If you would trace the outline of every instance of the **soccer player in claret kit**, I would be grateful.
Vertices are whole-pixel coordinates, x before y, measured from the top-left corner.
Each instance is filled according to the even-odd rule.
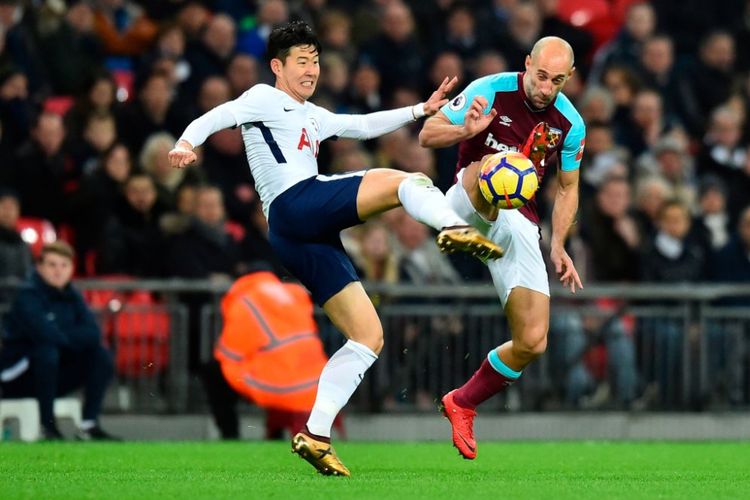
[[[518,210],[499,210],[488,203],[480,193],[478,176],[481,163],[488,155],[504,151],[520,151],[532,161],[541,180],[545,172],[545,164],[551,155],[557,155],[559,167],[552,220],[551,261],[563,285],[574,293],[582,284],[572,261],[564,248],[564,242],[578,207],[579,168],[585,142],[585,128],[581,117],[561,90],[574,70],[573,51],[568,43],[558,37],[544,37],[535,44],[525,63],[525,73],[501,73],[477,79],[426,122],[420,134],[421,145],[429,147],[443,147],[460,143],[457,182],[446,195],[455,211],[503,249],[504,258],[487,262],[510,326],[511,340],[492,350],[469,381],[442,397],[443,412],[451,423],[454,444],[466,459],[475,459],[477,452],[473,428],[476,407],[517,380],[526,366],[545,351],[550,307],[548,278],[539,243],[538,216],[534,199]]]
[[[271,31],[267,52],[275,78],[275,87],[257,84],[235,100],[222,104],[193,121],[186,129],[169,155],[171,166],[184,167],[197,159],[192,149],[203,143],[210,134],[226,128],[241,127],[248,160],[269,226],[269,240],[281,261],[306,287],[334,324],[349,340],[331,357],[320,376],[316,400],[305,429],[292,438],[292,450],[324,474],[349,476],[350,472],[339,459],[330,443],[331,426],[337,414],[347,402],[383,347],[383,330],[375,309],[363,288],[340,240],[340,231],[400,205],[415,219],[438,230],[438,246],[445,252],[464,251],[484,260],[502,257],[502,250],[455,213],[444,196],[426,176],[387,169],[378,169],[335,176],[318,175],[317,156],[321,141],[335,136],[368,139],[385,134],[425,116],[434,115],[446,102],[445,95],[455,85],[456,79],[446,79],[426,102],[403,108],[362,115],[341,115],[332,113],[307,101],[313,95],[320,72],[319,64],[320,44],[312,30],[304,22],[292,22]]]

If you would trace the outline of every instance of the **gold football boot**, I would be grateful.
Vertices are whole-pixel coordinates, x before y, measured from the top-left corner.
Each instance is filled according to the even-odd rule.
[[[316,468],[318,472],[324,475],[344,476],[349,477],[351,473],[338,458],[335,451],[330,443],[319,441],[301,432],[295,435],[292,439],[292,452],[297,454]]]
[[[465,225],[445,227],[438,235],[436,241],[439,248],[443,253],[452,253],[460,251],[468,253],[484,261],[500,258],[505,254],[503,249],[481,234],[478,230],[471,226]]]

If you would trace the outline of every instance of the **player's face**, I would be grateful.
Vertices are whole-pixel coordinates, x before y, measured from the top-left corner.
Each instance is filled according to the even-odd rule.
[[[523,79],[524,90],[531,105],[536,108],[542,109],[549,105],[557,96],[574,70],[569,57],[560,53],[547,54],[542,52],[534,59],[528,55],[526,59],[526,72]]]
[[[278,61],[277,65],[272,63],[272,69],[277,79],[276,87],[286,92],[298,101],[302,102],[310,98],[313,94],[320,74],[319,55],[314,45],[299,45],[291,48],[290,52],[283,64],[277,58],[272,61]]]

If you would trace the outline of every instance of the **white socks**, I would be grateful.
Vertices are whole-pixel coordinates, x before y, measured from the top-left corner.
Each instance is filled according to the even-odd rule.
[[[428,225],[437,230],[441,230],[445,227],[468,224],[456,214],[442,192],[436,188],[428,177],[422,174],[411,174],[399,185],[398,192],[399,200],[408,214],[418,221]]]
[[[335,417],[348,401],[360,383],[365,373],[378,357],[369,347],[349,339],[329,360],[322,371],[318,385],[316,400],[307,422],[307,427],[310,433],[320,436],[330,437],[331,429]]]

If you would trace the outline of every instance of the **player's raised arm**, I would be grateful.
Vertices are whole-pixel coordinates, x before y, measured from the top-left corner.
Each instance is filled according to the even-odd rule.
[[[445,103],[440,111],[426,121],[419,135],[420,146],[433,148],[446,147],[471,138],[487,128],[498,113],[483,94],[484,81],[480,79],[469,85],[464,91],[449,102]]]
[[[432,116],[440,110],[448,101],[446,96],[453,88],[457,81],[456,77],[450,78],[446,77],[440,85],[425,102],[406,107],[360,115],[329,114],[330,118],[323,124],[321,135],[323,139],[333,136],[352,138],[364,140],[380,136],[393,131],[424,116]]]
[[[191,122],[183,133],[173,149],[168,154],[170,165],[174,168],[183,168],[196,160],[196,156],[193,150],[194,148],[203,144],[210,135],[220,130],[236,126],[237,122],[235,115],[231,110],[232,106],[236,106],[235,101],[231,101],[220,105],[207,112]]]

